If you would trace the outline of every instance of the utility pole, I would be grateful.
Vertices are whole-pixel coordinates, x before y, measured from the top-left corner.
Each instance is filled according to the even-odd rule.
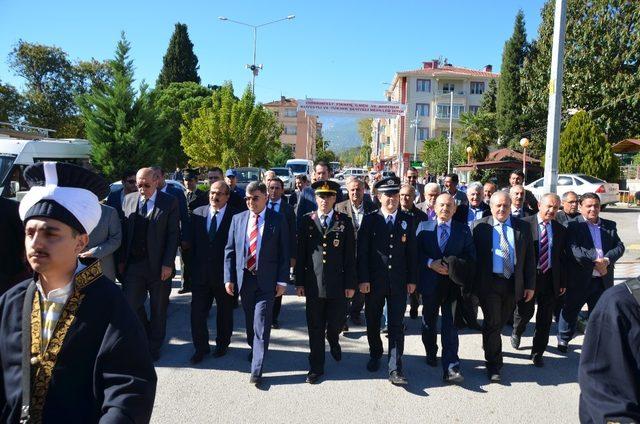
[[[413,162],[417,161],[417,152],[418,132],[418,128],[420,120],[419,117],[417,105],[416,106],[415,118],[411,121],[409,122],[411,123],[410,127],[414,128],[414,141],[413,158]]]
[[[454,95],[453,90],[450,93],[450,110],[449,125],[448,148],[447,173],[451,173],[451,161],[452,139],[452,130],[453,108],[453,97]]]
[[[562,98],[563,64],[566,22],[566,0],[555,0],[555,6],[554,27],[552,51],[551,73],[549,84],[549,95],[548,118],[546,141],[544,179],[544,192],[553,193],[557,192],[559,138]]]

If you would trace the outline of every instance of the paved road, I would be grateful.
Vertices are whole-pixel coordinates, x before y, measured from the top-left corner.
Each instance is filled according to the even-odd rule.
[[[466,380],[460,387],[443,384],[441,368],[428,368],[424,361],[424,352],[419,334],[420,321],[407,318],[408,331],[405,353],[405,371],[410,383],[406,388],[394,387],[387,381],[384,369],[372,374],[365,370],[368,353],[365,328],[355,327],[341,337],[344,355],[341,363],[334,362],[328,353],[324,381],[313,386],[304,383],[307,367],[307,342],[303,300],[290,293],[285,297],[281,317],[283,328],[272,332],[272,340],[265,368],[265,386],[261,390],[249,384],[248,347],[245,342],[244,319],[240,309],[235,311],[236,326],[229,353],[223,358],[208,357],[198,366],[191,366],[188,361],[193,352],[190,338],[189,321],[190,295],[178,295],[174,288],[169,311],[168,334],[169,341],[157,366],[159,380],[153,419],[155,423],[265,422],[269,423],[348,422],[529,422],[562,423],[578,421],[577,409],[579,390],[576,380],[582,336],[575,339],[567,356],[557,355],[553,338],[545,358],[545,368],[536,369],[527,357],[531,344],[532,328],[528,330],[522,342],[523,350],[515,351],[509,344],[509,328],[502,333],[505,358],[502,384],[488,384],[485,374],[480,334],[464,331],[460,337],[460,355]],[[636,223],[638,213],[634,210],[623,211],[612,208],[602,215],[617,220],[622,237],[627,245],[640,244]],[[639,250],[629,250],[623,260],[629,264],[624,270],[624,274],[635,272]],[[209,326],[214,329],[215,314],[212,310]]]

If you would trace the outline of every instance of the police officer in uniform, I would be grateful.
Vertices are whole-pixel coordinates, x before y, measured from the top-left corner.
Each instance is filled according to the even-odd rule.
[[[347,299],[353,297],[356,285],[355,258],[355,236],[351,219],[346,215],[333,210],[339,185],[332,181],[318,181],[312,185],[318,207],[317,211],[309,213],[303,216],[298,226],[298,233],[296,273],[296,291],[299,296],[306,296],[306,315],[309,335],[310,353],[309,357],[310,369],[305,382],[312,384],[316,383],[324,371],[325,333],[330,345],[330,353],[336,361],[341,361],[341,349],[338,339],[343,322]]]
[[[365,313],[367,324],[367,335],[370,351],[370,359],[366,368],[372,373],[379,369],[383,348],[380,336],[380,322],[385,301],[387,302],[388,314],[387,318],[389,347],[388,353],[389,379],[393,385],[405,385],[407,381],[402,371],[402,356],[404,345],[404,336],[403,321],[406,308],[407,293],[411,294],[415,291],[417,278],[417,257],[414,218],[399,209],[399,201],[400,179],[396,177],[389,177],[376,183],[375,187],[381,206],[379,210],[364,217],[358,236],[358,274],[359,290],[365,294]]]

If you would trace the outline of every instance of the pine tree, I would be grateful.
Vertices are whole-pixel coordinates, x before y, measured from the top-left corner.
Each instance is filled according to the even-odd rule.
[[[525,102],[522,93],[520,80],[521,72],[527,52],[528,47],[526,39],[526,33],[523,13],[521,9],[516,16],[512,37],[505,44],[502,59],[500,82],[498,86],[496,107],[497,127],[502,140],[507,143],[512,143],[522,129],[523,106]]]
[[[611,145],[606,140],[604,135],[585,111],[579,111],[569,121],[560,138],[559,155],[559,171],[566,173],[581,173],[604,179],[613,182],[617,181],[619,177],[618,161],[611,149]]]
[[[489,81],[487,92],[486,90],[482,97],[480,111],[483,112],[496,114],[497,93],[498,87],[497,80],[493,79]]]
[[[163,60],[163,67],[158,78],[156,85],[157,88],[164,88],[173,82],[194,82],[199,84],[201,80],[198,74],[198,59],[193,50],[193,44],[190,40],[188,33],[186,24],[176,23],[174,32],[170,40],[168,48]]]
[[[92,146],[91,160],[93,165],[108,178],[113,179],[119,178],[126,169],[137,168],[154,164],[157,160],[158,146],[162,146],[166,133],[165,127],[159,124],[156,111],[153,107],[145,84],[141,84],[138,94],[133,87],[134,78],[133,61],[129,59],[130,45],[123,32],[117,46],[115,59],[109,62],[113,78],[109,83],[94,85],[90,93],[78,97],[78,102],[88,138]]]

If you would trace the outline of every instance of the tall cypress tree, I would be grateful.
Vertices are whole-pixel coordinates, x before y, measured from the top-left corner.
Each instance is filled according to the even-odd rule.
[[[163,67],[158,78],[156,85],[157,88],[164,88],[173,82],[194,82],[199,84],[201,80],[198,74],[198,59],[193,50],[193,44],[189,37],[186,24],[176,23],[174,32],[170,40],[168,48],[163,60]]]
[[[510,39],[506,41],[503,51],[500,80],[498,85],[496,111],[497,115],[497,126],[501,139],[509,144],[522,131],[522,114],[525,101],[521,87],[521,72],[527,52],[528,47],[526,39],[526,33],[523,13],[521,9],[516,16],[513,33]]]
[[[159,124],[157,113],[151,102],[150,96],[145,84],[141,85],[137,94],[133,86],[134,78],[133,61],[129,59],[130,45],[123,32],[116,50],[116,58],[109,63],[113,78],[109,83],[93,85],[90,93],[79,96],[77,100],[85,126],[87,137],[92,146],[91,159],[94,166],[107,177],[111,179],[119,178],[126,169],[137,168],[156,163],[158,149],[162,146],[167,135],[165,127]]]

